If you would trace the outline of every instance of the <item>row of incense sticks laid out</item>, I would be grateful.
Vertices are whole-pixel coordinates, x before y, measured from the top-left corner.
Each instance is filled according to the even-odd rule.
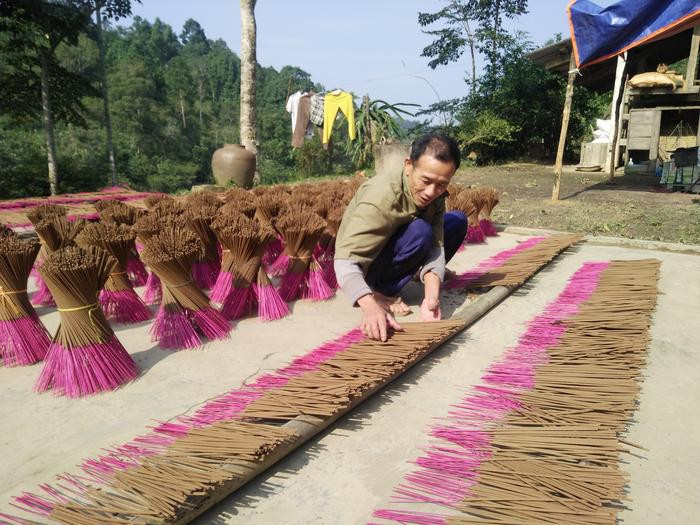
[[[659,260],[634,260],[584,264],[574,275],[563,293],[532,321],[516,347],[509,350],[501,361],[491,365],[478,385],[429,430],[434,440],[414,462],[417,466],[394,491],[394,508],[376,510],[374,517],[400,523],[425,525],[494,523],[615,524],[627,496],[625,489],[627,478],[621,469],[621,454],[636,446],[623,438],[634,413],[647,358],[651,317],[656,303]],[[445,507],[444,513],[434,512],[435,504]],[[428,503],[430,511],[415,510]],[[411,505],[401,510],[399,503]]]
[[[0,221],[14,228],[22,229],[34,226],[27,216],[28,211],[37,206],[44,204],[62,205],[66,207],[68,217],[72,219],[80,218],[88,220],[93,220],[99,217],[94,205],[104,200],[118,201],[137,206],[143,206],[143,202],[146,197],[159,194],[144,192],[137,192],[118,188],[114,191],[104,190],[100,192],[85,194],[72,194],[50,197],[34,198],[0,202]]]
[[[153,427],[151,432],[138,436],[128,443],[107,449],[102,457],[84,460],[81,474],[62,474],[55,485],[42,484],[38,494],[25,493],[15,499],[15,506],[43,518],[72,523],[99,523],[108,520],[133,519],[129,509],[114,510],[111,499],[120,497],[112,493],[103,499],[105,487],[109,487],[120,473],[133,472],[145,459],[167,455],[170,446],[181,438],[225,422],[238,421],[282,424],[302,414],[337,414],[361,396],[363,391],[406,369],[409,363],[430,351],[439,341],[443,341],[465,327],[460,319],[432,324],[408,324],[403,332],[394,334],[387,345],[366,340],[359,330],[353,330],[308,352],[281,369],[262,375],[248,385],[231,390],[199,407],[190,415],[181,416]],[[226,470],[236,467],[229,479],[237,479],[257,468],[258,462],[240,462],[236,457],[228,456],[213,463],[226,466]],[[187,510],[180,502],[185,499],[193,506],[192,499],[181,493],[176,500],[171,501],[169,513],[154,520],[171,521]],[[226,481],[218,480],[198,493],[201,500]],[[142,499],[140,511],[145,512]],[[12,522],[13,517],[3,516]]]
[[[133,444],[129,460],[120,462],[116,457],[102,469],[94,463],[89,475],[62,474],[55,485],[41,484],[41,494],[25,493],[15,498],[12,505],[45,521],[75,524],[169,522],[178,521],[193,508],[203,504],[221,486],[242,479],[257,469],[262,461],[282,447],[301,438],[286,424],[300,417],[333,418],[346,411],[367,392],[385,384],[440,344],[463,329],[466,324],[460,319],[430,323],[407,323],[402,332],[396,332],[386,344],[367,340],[351,342],[321,362],[287,376],[248,401],[234,416],[213,419],[210,423],[190,427],[185,431],[161,429],[164,438],[158,442],[152,437],[142,443],[143,453],[138,457],[138,445]],[[22,523],[22,517],[1,515],[8,522]]]
[[[471,289],[498,286],[505,286],[520,285],[532,276],[547,263],[554,259],[559,254],[580,241],[584,237],[579,234],[555,234],[547,237],[541,236],[528,238],[514,247],[501,252],[480,263],[476,269],[467,271],[457,275],[445,285],[446,289]]]

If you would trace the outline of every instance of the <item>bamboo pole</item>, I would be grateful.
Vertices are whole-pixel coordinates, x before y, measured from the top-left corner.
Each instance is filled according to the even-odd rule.
[[[554,181],[552,193],[552,200],[557,201],[560,197],[560,188],[562,169],[564,151],[573,96],[574,80],[577,73],[573,49],[569,61],[568,81],[566,91],[559,142],[555,164],[555,168]]]

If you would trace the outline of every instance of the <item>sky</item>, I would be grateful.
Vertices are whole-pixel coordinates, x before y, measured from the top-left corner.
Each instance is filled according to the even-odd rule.
[[[440,100],[464,96],[466,88],[464,78],[471,67],[465,54],[458,62],[432,70],[428,65],[428,59],[420,56],[423,48],[433,40],[423,33],[417,21],[418,11],[433,12],[439,10],[446,2],[434,0],[355,0],[343,2],[333,2],[326,0],[259,0],[255,10],[257,29],[257,60],[264,67],[273,67],[278,70],[287,65],[297,66],[310,74],[312,79],[330,89],[337,88],[393,103],[415,103],[425,107]],[[239,3],[233,0],[143,0],[141,4],[132,2],[133,14],[149,21],[159,18],[170,25],[178,35],[185,21],[191,17],[199,22],[209,39],[223,39],[234,52],[240,53],[240,20]],[[565,9],[568,0],[529,0],[529,13],[507,24],[510,29],[528,32],[534,44],[542,44],[556,33],[561,33],[568,39],[569,32]],[[131,18],[118,21],[118,25],[129,25]]]

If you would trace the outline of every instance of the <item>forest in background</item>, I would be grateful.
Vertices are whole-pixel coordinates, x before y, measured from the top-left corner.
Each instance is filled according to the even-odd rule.
[[[226,142],[238,143],[240,77],[240,58],[221,40],[210,40],[197,21],[190,19],[179,32],[158,19],[152,22],[135,17],[129,27],[106,26],[102,33],[118,180],[136,189],[172,192],[189,189],[192,185],[212,182],[210,161],[213,151]],[[500,35],[489,31],[479,37],[487,64],[481,76],[465,79],[465,97],[432,105],[399,126],[406,138],[436,128],[454,135],[475,163],[492,163],[515,158],[552,158],[559,132],[565,79],[542,69],[524,56],[535,47],[524,33],[510,34],[501,29]],[[303,177],[351,173],[354,169],[371,167],[373,157],[352,155],[342,121],[336,122],[333,147],[324,151],[317,136],[298,151],[290,147],[291,129],[284,102],[291,91],[323,88],[307,72],[291,65],[278,70],[257,66],[257,127],[259,166],[262,183],[292,181]],[[76,99],[71,111],[55,113],[57,159],[60,170],[59,192],[91,191],[111,184],[99,81],[99,52],[93,33],[85,32],[75,42],[58,45],[55,55],[56,65],[71,75]],[[14,74],[10,52],[16,53],[6,35],[0,37],[1,96],[6,101],[0,119],[0,199],[49,194],[46,146],[40,115],[9,106],[15,84],[4,81]],[[603,116],[610,103],[609,94],[599,95],[577,90],[569,131],[568,156],[573,159],[594,118]],[[431,68],[459,58],[467,45],[460,39],[446,43],[463,48],[445,57],[445,41],[432,56]],[[446,23],[446,18],[419,19],[421,25]],[[22,104],[41,104],[41,100],[20,99]],[[430,58],[430,47],[423,54]]]

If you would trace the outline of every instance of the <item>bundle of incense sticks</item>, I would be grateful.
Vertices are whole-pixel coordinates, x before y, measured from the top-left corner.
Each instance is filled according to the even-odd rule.
[[[275,233],[275,237],[268,245],[263,257],[263,265],[267,267],[271,266],[278,257],[282,254],[284,247],[283,240],[280,234],[274,228],[273,221],[278,215],[282,207],[286,202],[288,194],[270,190],[258,196],[255,201],[256,209],[255,217],[260,223],[269,225]]]
[[[473,196],[470,189],[464,189],[457,192],[456,196],[450,195],[447,200],[447,208],[451,211],[458,211],[464,214],[467,218],[468,228],[464,243],[460,246],[459,251],[463,250],[466,243],[470,243],[483,242],[484,236],[480,228],[478,220],[478,211],[473,199]]]
[[[147,196],[144,200],[144,204],[145,204],[148,210],[152,210],[156,204],[160,202],[165,200],[172,201],[176,200],[171,196],[166,194],[161,194],[155,193],[157,194],[152,194]]]
[[[133,226],[138,219],[146,215],[146,211],[115,200],[103,200],[94,204],[99,213],[101,221]],[[145,286],[148,277],[148,273],[143,263],[139,258],[134,239],[133,244],[129,249],[129,254],[127,259],[126,270],[130,279],[134,286]]]
[[[213,221],[221,204],[217,199],[216,203],[202,201],[204,197],[200,196],[198,200],[189,199],[189,205],[184,215],[188,227],[199,239],[203,247],[203,251],[194,263],[192,275],[198,286],[203,289],[211,289],[216,282],[220,269],[220,263],[218,241],[211,227]]]
[[[635,411],[650,334],[651,315],[656,302],[659,260],[634,260],[584,264],[572,278],[563,293],[532,321],[517,346],[486,371],[482,384],[451,409],[448,417],[432,428],[430,434],[436,440],[415,463],[419,465],[394,492],[399,502],[440,504],[451,509],[449,515],[383,508],[373,516],[403,523],[427,524],[448,523],[530,523],[615,524],[625,498],[626,477],[620,469],[620,455],[635,446],[622,436]]]
[[[137,220],[133,227],[139,241],[143,244],[146,240],[160,232],[164,224],[172,221],[152,213]],[[143,299],[146,304],[159,304],[162,297],[162,288],[160,280],[156,274],[151,271],[148,275],[143,293]]]
[[[194,348],[203,345],[198,331],[210,339],[222,339],[227,338],[231,328],[226,319],[210,305],[208,298],[192,279],[191,274],[192,266],[202,248],[201,243],[192,232],[178,224],[163,225],[162,231],[144,240],[145,248],[141,255],[152,271],[158,275],[162,284],[162,297],[160,307],[151,330],[152,338],[164,348],[175,349]]]
[[[215,193],[210,191],[197,191],[190,194],[185,197],[185,205],[188,206],[196,204],[201,205],[203,204],[217,206],[217,207],[221,206],[223,202],[221,198]]]
[[[92,246],[86,247],[70,246],[51,253],[40,270],[56,301],[61,321],[47,354],[44,365],[35,388],[39,392],[52,389],[55,394],[70,397],[78,397],[116,388],[138,376],[138,369],[134,362],[118,340],[105,317],[98,300],[98,293],[118,262],[105,251]]]
[[[85,225],[85,221],[81,219],[70,221],[64,216],[58,215],[47,215],[34,223],[34,227],[42,245],[42,250],[45,258],[52,252],[64,247],[69,246],[74,244],[74,240]],[[32,298],[32,303],[39,306],[54,306],[55,303],[50,291],[39,274],[39,278],[36,283],[39,288]],[[39,270],[44,261],[36,263],[37,269]]]
[[[54,306],[55,303],[38,270],[48,252],[44,247],[42,242],[42,246],[38,257],[36,261],[36,265],[31,274],[34,278],[37,289],[32,298],[32,303],[38,306]],[[56,204],[40,204],[27,211],[26,215],[33,226],[46,218],[56,216],[65,216],[68,209],[64,206]]]
[[[334,268],[335,242],[340,225],[346,206],[342,204],[330,210],[326,217],[327,226],[319,246],[319,251],[317,258],[323,269],[323,275],[325,280],[331,288],[335,290],[339,287],[336,277]]]
[[[257,304],[259,318],[265,320],[274,320],[286,316],[290,311],[270,281],[262,266],[262,257],[268,243],[274,239],[275,234],[268,225],[240,214],[221,214],[214,223],[213,227],[223,247],[222,269],[212,294],[212,300],[222,303],[221,313],[229,320],[238,319],[252,311]]]
[[[113,222],[87,224],[77,239],[79,244],[99,247],[108,252],[117,262],[107,279],[104,287],[99,296],[101,307],[107,318],[116,322],[129,324],[145,321],[151,318],[151,313],[134,290],[126,270],[128,261],[133,249],[136,235],[130,226]]]
[[[497,236],[498,233],[491,219],[491,214],[494,208],[499,203],[499,195],[497,189],[490,187],[480,187],[475,190],[481,195],[481,199],[484,204],[479,213],[479,222],[481,229],[486,236]]]
[[[284,213],[279,216],[274,222],[276,228],[285,239],[285,253],[289,262],[280,282],[280,296],[286,301],[290,301],[300,298],[306,298],[314,300],[324,300],[329,298],[334,294],[333,290],[324,279],[323,269],[313,254],[314,250],[326,227],[326,222],[319,216],[309,209],[301,206],[288,206]]]
[[[455,204],[456,200],[460,193],[466,189],[464,186],[453,183],[448,184],[447,192],[446,207],[447,211],[451,211],[456,210]]]
[[[49,347],[50,337],[46,329],[40,321],[29,300],[27,292],[27,280],[40,249],[39,242],[32,240],[21,240],[10,230],[2,226],[0,230],[0,363],[8,367],[32,364],[43,359]]]
[[[242,188],[236,187],[232,187],[224,192],[222,195],[223,202],[226,204],[233,202],[241,203],[245,203],[254,205],[255,203],[256,196],[251,192]]]
[[[483,196],[480,191],[475,188],[470,188],[462,191],[459,196],[457,202],[464,202],[470,204],[464,204],[463,207],[468,208],[469,213],[464,212],[467,216],[468,226],[466,240],[467,243],[477,244],[485,241],[485,235],[480,224],[479,216],[484,206],[484,201]]]

